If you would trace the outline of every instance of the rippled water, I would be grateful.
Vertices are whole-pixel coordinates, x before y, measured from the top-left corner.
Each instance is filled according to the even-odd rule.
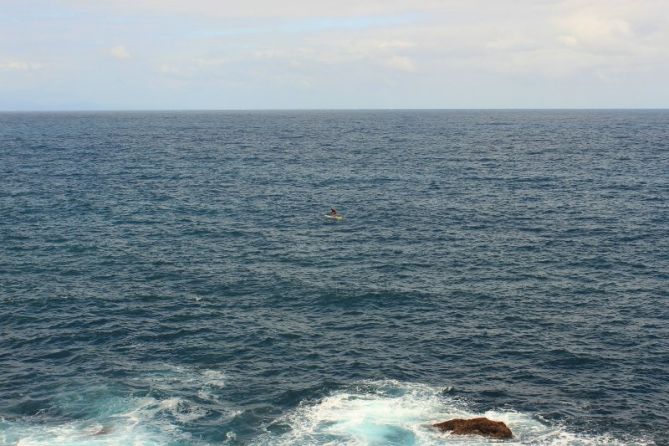
[[[669,431],[669,111],[503,111],[365,112],[331,112],[0,114],[0,445],[385,445],[486,444],[482,439],[441,435],[426,425],[455,416],[487,416],[507,422],[516,435],[508,444],[539,445],[663,444]],[[342,222],[324,218],[332,205],[346,217]]]

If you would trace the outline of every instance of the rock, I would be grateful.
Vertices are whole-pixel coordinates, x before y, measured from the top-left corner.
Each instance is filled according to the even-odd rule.
[[[498,421],[494,421],[481,417],[482,418],[464,419],[454,419],[432,425],[443,432],[450,431],[456,435],[480,435],[493,438],[512,438],[512,433],[505,423]]]

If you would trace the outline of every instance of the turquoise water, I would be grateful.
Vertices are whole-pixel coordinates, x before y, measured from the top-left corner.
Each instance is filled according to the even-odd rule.
[[[0,445],[383,445],[488,444],[484,440],[436,433],[426,425],[452,417],[484,415],[507,422],[516,435],[510,444],[545,445],[664,444],[669,427],[669,287],[669,111],[314,111],[308,112],[0,113]],[[323,216],[334,206],[346,219],[335,222]]]

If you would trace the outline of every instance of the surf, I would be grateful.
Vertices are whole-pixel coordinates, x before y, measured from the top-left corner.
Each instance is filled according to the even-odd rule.
[[[483,412],[473,411],[465,401],[449,396],[442,389],[422,384],[388,380],[384,381],[367,381],[333,393],[317,402],[305,402],[268,427],[269,430],[282,430],[286,432],[278,435],[266,434],[253,444],[259,446],[296,446],[319,445],[377,446],[386,445],[409,446],[465,445],[470,446],[498,445],[587,446],[621,446],[630,443],[605,435],[592,435],[571,433],[565,426],[553,426],[532,415],[511,410],[493,409]],[[472,418],[481,416],[505,422],[515,435],[512,440],[501,441],[474,436],[457,436],[438,432],[431,424],[453,418]],[[654,444],[643,439],[633,439],[632,443],[638,445]]]

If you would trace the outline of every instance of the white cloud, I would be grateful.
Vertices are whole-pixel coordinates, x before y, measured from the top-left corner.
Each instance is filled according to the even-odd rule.
[[[19,60],[9,60],[4,62],[0,62],[0,71],[33,71],[42,69],[44,67],[41,63]]]
[[[109,50],[111,55],[116,59],[119,60],[123,60],[128,59],[132,56],[130,54],[125,47],[121,45],[118,45],[113,47]]]
[[[171,57],[172,61],[158,65],[158,72],[170,76],[182,78],[196,78],[203,75],[210,75],[211,73],[220,72],[224,66],[230,62],[227,58],[200,57],[188,58],[181,60]]]
[[[385,65],[395,70],[401,71],[403,72],[412,73],[416,71],[416,67],[414,63],[410,58],[401,56],[391,56],[385,60]]]
[[[31,82],[48,94],[84,70],[93,96],[112,90],[99,87],[119,85],[119,76],[142,92],[153,89],[157,98],[168,96],[160,93],[161,85],[178,86],[187,101],[220,101],[239,94],[239,107],[250,93],[258,98],[256,104],[271,108],[279,98],[294,105],[322,101],[321,105],[349,103],[353,106],[376,106],[374,100],[404,95],[395,104],[417,105],[412,99],[422,94],[430,104],[450,105],[450,98],[464,97],[462,105],[485,105],[477,98],[504,97],[509,107],[530,101],[538,106],[563,97],[554,92],[573,92],[580,104],[611,97],[610,104],[621,98],[651,97],[655,103],[669,103],[669,88],[664,80],[669,74],[669,9],[665,0],[340,0],[334,8],[331,0],[244,0],[54,0],[45,7],[54,21],[26,9],[22,24],[0,28],[0,41],[24,60],[0,60],[4,87]],[[41,64],[27,60],[48,61],[48,68],[37,75],[25,76],[20,72],[42,68]],[[90,36],[89,42],[112,42],[114,48],[90,46],[80,36]],[[135,101],[133,93],[121,90],[115,100]],[[138,61],[130,66],[119,65],[116,60]],[[382,86],[392,84],[395,88],[389,94]],[[602,79],[617,88],[604,89]],[[599,96],[588,96],[593,89],[599,89]],[[81,82],[68,88],[81,91]],[[302,94],[300,88],[312,90],[313,94]]]
[[[558,27],[564,33],[559,36],[559,41],[569,46],[592,49],[607,50],[618,50],[623,49],[637,40],[637,36],[635,36],[629,23],[625,19],[617,17],[606,17],[606,15],[600,13],[596,14],[589,12],[579,12],[575,14],[558,20]]]
[[[385,14],[398,14],[426,10],[437,10],[457,5],[460,0],[340,0],[335,4],[329,0],[294,0],[283,2],[272,0],[247,0],[243,1],[229,0],[102,0],[94,2],[87,0],[59,0],[62,2],[78,9],[101,11],[107,14],[122,14],[135,13],[162,16],[222,18],[293,18],[316,17],[346,17]]]

